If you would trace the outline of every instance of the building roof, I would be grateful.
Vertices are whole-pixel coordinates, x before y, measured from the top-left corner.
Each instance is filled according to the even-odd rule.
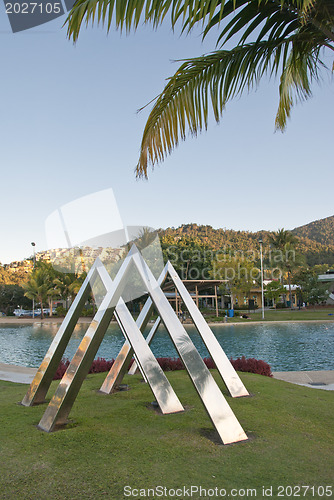
[[[334,273],[328,273],[320,275],[318,277],[319,282],[320,281],[326,281],[324,282],[334,281]]]

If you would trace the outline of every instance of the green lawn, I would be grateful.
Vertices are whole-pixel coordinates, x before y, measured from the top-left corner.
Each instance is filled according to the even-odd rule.
[[[139,376],[126,377],[125,382],[130,384],[131,390],[108,396],[97,393],[105,374],[89,375],[85,381],[70,415],[71,423],[63,430],[50,434],[43,433],[36,428],[46,406],[27,408],[17,404],[25,393],[27,386],[0,381],[0,403],[1,407],[0,426],[1,499],[124,499],[124,486],[135,488],[153,488],[160,485],[170,488],[201,486],[205,488],[224,488],[229,492],[231,488],[257,488],[257,498],[262,498],[262,487],[273,487],[273,498],[288,498],[288,496],[277,497],[278,486],[327,486],[333,484],[334,456],[334,393],[317,389],[310,389],[253,374],[241,374],[243,381],[253,397],[228,400],[250,439],[246,442],[225,446],[217,443],[215,431],[185,372],[168,372],[168,377],[186,409],[184,413],[164,416],[156,412],[150,404],[154,398],[148,386],[142,383]],[[311,490],[304,496],[302,489],[299,495],[304,498],[321,498]],[[214,497],[194,494],[193,499]],[[128,498],[144,498],[138,494]],[[251,498],[241,494],[235,498]],[[215,372],[216,381],[223,386]],[[55,389],[57,382],[53,382],[51,390]],[[178,498],[171,495],[162,498]]]
[[[310,309],[292,310],[288,309],[284,310],[265,310],[265,321],[310,321],[314,320],[325,321],[329,320],[334,322],[334,308],[325,308],[323,309]],[[241,314],[244,313],[250,316],[250,319],[244,319],[237,316],[233,318],[228,318],[228,322],[239,322],[262,321],[262,310],[258,310],[255,312],[248,313],[248,311],[241,311]],[[212,322],[222,322],[224,319],[223,315],[218,318],[213,314],[205,316],[207,321]]]

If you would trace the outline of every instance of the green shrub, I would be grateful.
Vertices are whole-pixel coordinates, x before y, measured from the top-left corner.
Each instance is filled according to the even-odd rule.
[[[55,314],[59,317],[63,317],[65,316],[67,311],[66,310],[63,306],[58,306],[57,305]]]
[[[248,312],[249,308],[249,305],[238,305],[234,307],[234,310],[247,310]],[[255,305],[251,307],[251,310],[258,309],[258,305],[256,303]]]
[[[276,309],[280,309],[287,308],[287,305],[284,303],[277,303],[276,305]]]
[[[93,308],[94,307],[89,307],[91,308],[85,309],[82,311],[82,316],[85,317],[92,317],[94,315]]]

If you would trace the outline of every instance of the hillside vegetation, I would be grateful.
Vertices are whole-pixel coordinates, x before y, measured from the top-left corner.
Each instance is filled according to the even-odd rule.
[[[193,243],[203,248],[215,251],[220,250],[227,252],[231,251],[246,252],[252,251],[257,252],[259,248],[259,239],[263,240],[264,251],[269,251],[269,237],[272,232],[263,230],[258,232],[242,231],[236,231],[224,228],[215,229],[208,225],[198,225],[193,223],[191,224],[184,224],[177,228],[168,228],[160,231],[161,240],[164,248],[169,245],[180,244],[183,240],[185,245]],[[302,226],[291,231],[299,239],[296,250],[305,257],[307,265],[311,266],[318,265],[326,265],[330,267],[334,266],[334,216],[333,216]]]
[[[259,253],[259,239],[263,239],[264,259],[265,263],[269,250],[271,232],[263,230],[255,232],[245,231],[239,231],[223,228],[215,229],[208,225],[199,225],[195,223],[184,224],[177,228],[160,229],[159,233],[165,258],[171,258],[165,250],[174,246],[186,248],[196,247],[202,251],[208,250],[214,252],[219,250],[227,254],[231,252],[250,252]],[[298,239],[296,250],[304,257],[308,266],[321,265],[334,268],[334,215],[323,219],[314,221],[306,225],[296,228],[291,231]],[[21,284],[26,282],[32,269],[32,263],[31,258],[21,262],[16,262],[6,265],[0,265],[0,284],[7,285]],[[44,252],[39,252],[39,258],[43,259]],[[210,253],[205,258],[210,261]],[[208,261],[202,265],[209,265]]]
[[[311,223],[295,228],[292,232],[298,237],[316,242],[329,247],[334,247],[334,215],[329,217],[311,222]]]

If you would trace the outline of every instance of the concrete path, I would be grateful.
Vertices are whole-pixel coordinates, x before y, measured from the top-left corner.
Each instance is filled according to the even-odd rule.
[[[30,384],[32,381],[37,371],[37,368],[31,368],[13,365],[8,364],[0,363],[0,380],[2,380],[19,383]]]
[[[274,378],[296,384],[318,389],[330,390],[334,390],[334,370],[330,371],[303,371],[281,372],[273,372]],[[8,364],[0,363],[0,380],[2,380],[19,383],[30,384],[32,381],[37,371],[37,368],[30,368]]]
[[[334,390],[334,370],[330,370],[326,371],[301,371],[279,372],[273,372],[273,377],[284,381],[312,388],[327,390]]]

